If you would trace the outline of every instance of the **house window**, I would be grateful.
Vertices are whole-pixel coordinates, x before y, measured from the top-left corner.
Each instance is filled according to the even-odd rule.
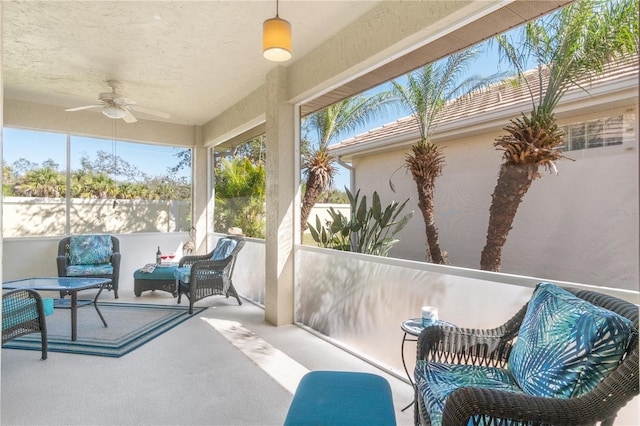
[[[189,149],[95,138],[4,128],[3,148],[3,236],[9,238],[91,233],[178,232],[189,231],[191,224],[191,158]]]
[[[569,125],[561,127],[564,133],[564,143],[560,148],[566,151],[572,151],[584,149],[605,147],[623,144],[624,128],[624,119],[623,114],[611,117],[598,119]]]

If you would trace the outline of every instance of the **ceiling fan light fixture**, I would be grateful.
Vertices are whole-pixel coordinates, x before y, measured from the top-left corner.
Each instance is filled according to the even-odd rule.
[[[291,51],[291,24],[278,16],[278,1],[276,1],[276,17],[265,20],[263,24],[263,55],[268,60],[276,62],[281,62],[289,60],[292,56]]]
[[[105,106],[102,111],[104,115],[110,118],[114,119],[118,119],[122,118],[126,115],[125,111],[121,108],[116,106]]]

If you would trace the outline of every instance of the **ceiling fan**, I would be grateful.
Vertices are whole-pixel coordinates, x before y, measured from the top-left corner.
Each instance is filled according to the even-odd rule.
[[[163,118],[168,118],[171,116],[167,113],[139,106],[136,102],[119,94],[117,91],[122,85],[119,81],[113,80],[109,80],[105,82],[111,87],[111,92],[104,92],[99,94],[98,99],[101,103],[66,109],[65,111],[76,111],[97,108],[102,108],[102,113],[106,116],[113,119],[122,119],[127,123],[133,123],[138,121],[132,112],[136,111]]]

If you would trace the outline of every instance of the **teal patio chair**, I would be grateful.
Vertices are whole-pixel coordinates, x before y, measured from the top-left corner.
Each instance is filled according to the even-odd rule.
[[[46,323],[45,314],[46,316],[45,308],[42,297],[36,291],[29,289],[17,289],[3,293],[2,298],[2,343],[3,345],[11,340],[24,335],[39,332],[41,335],[41,360],[47,360],[48,345]],[[47,310],[52,312],[53,308],[52,302]]]
[[[113,290],[115,298],[118,299],[118,286],[121,255],[119,245],[119,241],[116,237],[108,235],[78,235],[63,238],[59,243],[57,259],[58,277],[65,277],[106,278],[111,279],[111,283],[104,288],[108,290]]]
[[[505,324],[497,328],[485,330],[436,325],[425,328],[419,336],[416,367],[414,375],[417,404],[415,415],[416,424],[432,425],[589,425],[593,424],[612,425],[618,411],[639,393],[638,306],[611,296],[588,290],[564,289],[550,283],[540,283],[527,304]]]
[[[245,240],[240,237],[227,236],[219,239],[215,248],[212,252],[204,255],[198,255],[186,256],[181,259],[175,273],[175,277],[178,281],[178,305],[183,294],[189,299],[189,313],[193,313],[193,306],[196,301],[215,295],[234,296],[240,306],[242,303],[232,282],[232,276],[238,254],[245,244]]]

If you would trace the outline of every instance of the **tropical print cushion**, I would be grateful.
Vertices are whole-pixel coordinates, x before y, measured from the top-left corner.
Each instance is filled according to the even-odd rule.
[[[173,272],[174,277],[184,283],[189,283],[190,281],[191,267],[180,267],[174,269]],[[222,273],[219,271],[201,271],[207,274],[208,277],[215,276],[222,276]]]
[[[189,267],[179,267],[175,269],[174,274],[175,278],[183,282],[184,283],[189,283],[190,279],[191,268]]]
[[[113,266],[109,263],[104,264],[96,265],[93,264],[85,265],[72,265],[68,266],[66,271],[66,275],[70,277],[79,276],[107,275],[113,274]]]
[[[145,272],[143,268],[139,269],[134,272],[134,279],[139,280],[175,280],[175,272],[178,266],[170,266],[166,267],[155,268],[152,272]]]
[[[613,312],[584,301],[565,290],[551,283],[539,283],[530,301],[516,341],[508,361],[508,367],[520,387],[527,393],[538,396],[568,398],[578,396],[590,391],[619,364],[622,356],[637,331],[629,320]]]
[[[414,371],[415,382],[420,394],[424,401],[432,425],[440,425],[442,421],[442,415],[447,397],[456,389],[467,386],[502,390],[517,393],[523,393],[508,371],[500,368],[483,366],[448,364],[419,360]]]
[[[211,260],[221,260],[225,259],[230,256],[233,250],[237,244],[237,240],[229,238],[220,238],[217,243],[212,254]],[[191,267],[180,267],[175,270],[174,274],[175,278],[185,283],[189,283],[190,279]],[[221,275],[221,273],[217,271],[210,271],[209,273],[216,275]]]
[[[69,257],[70,265],[93,265],[109,263],[112,252],[112,243],[110,235],[79,235],[79,236],[70,236]]]
[[[215,248],[212,255],[212,260],[222,260],[230,256],[233,250],[236,247],[237,243],[236,239],[224,238],[219,239]]]

